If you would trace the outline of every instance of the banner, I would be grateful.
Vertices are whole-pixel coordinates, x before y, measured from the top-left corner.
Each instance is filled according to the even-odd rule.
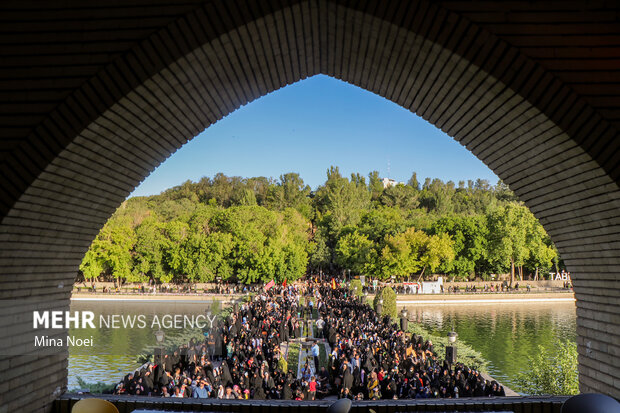
[[[272,279],[271,281],[264,286],[264,290],[266,291],[268,290],[275,285],[275,281]]]

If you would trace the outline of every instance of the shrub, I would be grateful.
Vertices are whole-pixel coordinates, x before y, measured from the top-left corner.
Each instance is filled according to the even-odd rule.
[[[79,376],[76,377],[79,387],[70,389],[69,392],[75,392],[87,390],[93,394],[109,394],[113,392],[116,386],[115,382],[114,384],[106,383],[100,381],[95,383],[87,382]]]
[[[175,334],[166,334],[163,346],[156,344],[147,345],[142,351],[142,353],[137,355],[136,360],[137,363],[142,364],[149,362],[154,362],[154,357],[155,349],[162,347],[167,354],[171,354],[182,346],[188,344],[193,338],[195,342],[200,342],[205,339],[204,333],[202,329],[197,327],[195,328],[188,328]],[[207,321],[207,329],[209,325]]]
[[[357,297],[359,297],[363,296],[363,287],[361,281],[357,279],[355,279],[350,282],[349,288],[353,295]]]
[[[551,354],[541,346],[538,347],[538,352],[534,355],[529,357],[529,361],[526,365],[530,367],[529,371],[521,373],[517,376],[517,382],[523,392],[532,395],[542,395],[546,394],[559,395],[574,395],[579,394],[577,348],[576,343],[567,341],[560,341],[557,346],[555,354]]]
[[[217,300],[212,301],[210,306],[210,310],[212,314],[217,314],[221,313],[222,309],[221,303],[220,301],[216,299]]]
[[[299,356],[300,350],[300,343],[289,342],[288,356],[287,365],[288,370],[292,371],[295,376],[297,375],[298,371]]]
[[[457,347],[457,362],[462,363],[467,366],[486,373],[488,370],[488,361],[483,357],[481,353],[475,350],[470,346],[458,339],[454,346]],[[412,334],[414,333],[423,337],[423,339],[432,341],[433,345],[433,350],[437,355],[438,360],[443,361],[445,358],[445,347],[451,345],[447,336],[443,335],[434,334],[427,330],[417,323],[409,323],[408,333]]]
[[[278,360],[278,369],[284,373],[287,373],[288,371],[288,363],[282,354]]]
[[[397,317],[396,296],[394,291],[391,287],[387,286],[382,288],[379,293],[375,295],[374,302],[374,307],[376,311],[379,298],[383,298],[383,305],[381,313],[382,317],[387,315],[394,319]]]

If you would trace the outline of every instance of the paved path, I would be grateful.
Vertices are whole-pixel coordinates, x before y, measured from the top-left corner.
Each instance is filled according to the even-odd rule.
[[[316,375],[314,364],[314,360],[310,353],[310,347],[302,347],[299,354],[298,373],[297,377],[300,378],[302,377],[302,372],[306,362],[307,361],[310,369],[311,375]]]

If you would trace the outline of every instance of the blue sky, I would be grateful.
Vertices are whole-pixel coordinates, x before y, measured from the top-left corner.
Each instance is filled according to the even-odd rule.
[[[328,76],[319,75],[283,88],[246,105],[205,130],[164,162],[134,190],[132,196],[152,195],[190,179],[196,181],[205,176],[212,176],[219,172],[232,176],[252,177],[257,176],[278,177],[285,172],[297,172],[313,189],[324,182],[329,165],[337,165],[346,177],[355,171],[365,175],[377,169],[381,176],[406,182],[415,170],[421,183],[427,177],[455,181],[482,178],[495,184],[498,179],[485,165],[457,142],[418,116],[377,95]]]

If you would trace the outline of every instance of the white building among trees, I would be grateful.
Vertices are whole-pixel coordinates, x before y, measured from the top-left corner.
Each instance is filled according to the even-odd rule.
[[[382,180],[384,190],[385,189],[389,187],[395,186],[399,184],[403,184],[404,186],[404,182],[397,182],[396,180],[384,177]]]

